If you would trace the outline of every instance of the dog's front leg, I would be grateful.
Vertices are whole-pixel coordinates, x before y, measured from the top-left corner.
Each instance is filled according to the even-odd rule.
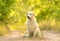
[[[26,32],[26,34],[22,37],[27,37],[28,38],[29,37],[29,33],[27,29]]]

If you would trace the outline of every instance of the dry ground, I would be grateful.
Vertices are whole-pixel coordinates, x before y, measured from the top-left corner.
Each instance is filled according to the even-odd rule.
[[[50,31],[43,31],[44,36],[45,37],[40,39],[38,38],[25,38],[21,36],[23,35],[19,35],[15,33],[14,33],[11,35],[5,37],[1,37],[0,40],[1,41],[60,41],[60,33],[58,33]]]

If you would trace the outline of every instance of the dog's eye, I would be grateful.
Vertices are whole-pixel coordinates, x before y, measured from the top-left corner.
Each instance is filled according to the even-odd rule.
[[[31,15],[31,14],[30,13],[30,15]]]

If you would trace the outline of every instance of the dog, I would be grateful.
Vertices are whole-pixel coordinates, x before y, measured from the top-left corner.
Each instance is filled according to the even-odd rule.
[[[38,27],[38,23],[37,22],[34,14],[36,14],[32,11],[28,11],[27,13],[27,17],[26,26],[26,32],[27,34],[23,37],[41,37],[41,32],[39,28]]]

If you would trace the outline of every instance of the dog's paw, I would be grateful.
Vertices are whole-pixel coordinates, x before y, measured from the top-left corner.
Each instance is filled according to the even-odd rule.
[[[29,35],[27,34],[22,37],[30,38],[29,37]]]

